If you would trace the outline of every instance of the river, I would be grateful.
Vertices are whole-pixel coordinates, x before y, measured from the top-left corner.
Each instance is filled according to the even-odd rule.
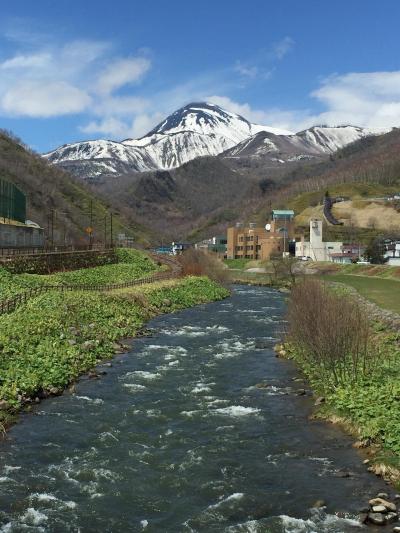
[[[387,487],[383,481],[368,473],[350,438],[333,426],[308,419],[314,405],[310,395],[300,396],[295,392],[306,385],[294,380],[299,374],[291,362],[275,358],[273,350],[284,325],[285,302],[281,293],[267,288],[236,286],[231,298],[154,319],[149,325],[154,331],[154,336],[133,340],[131,351],[116,357],[110,366],[100,366],[106,373],[97,380],[82,378],[74,391],[43,402],[11,429],[2,447],[0,474],[0,531],[15,532],[210,532],[350,532],[364,530],[357,522],[358,511],[373,496]],[[327,509],[311,509],[317,500],[325,500]],[[381,527],[367,531],[385,531]]]

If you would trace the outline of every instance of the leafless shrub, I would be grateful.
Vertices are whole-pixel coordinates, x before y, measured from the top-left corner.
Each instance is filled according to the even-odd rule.
[[[357,301],[347,295],[334,292],[326,285],[316,280],[307,279],[297,284],[293,287],[288,309],[288,339],[294,344],[297,355],[302,359],[314,376],[321,383],[321,387],[326,390],[349,381],[355,381],[361,376],[366,375],[369,371],[373,362],[370,356],[369,343],[370,328],[368,317]]]
[[[229,274],[223,264],[215,254],[203,252],[203,251],[192,249],[187,249],[179,258],[182,268],[182,275],[189,275],[200,276],[205,275],[217,282],[223,284],[227,283],[229,278]]]

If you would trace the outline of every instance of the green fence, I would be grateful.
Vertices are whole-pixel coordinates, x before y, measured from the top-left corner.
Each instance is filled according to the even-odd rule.
[[[26,195],[13,184],[0,178],[0,217],[6,219],[10,219],[22,222],[24,223],[26,219]]]

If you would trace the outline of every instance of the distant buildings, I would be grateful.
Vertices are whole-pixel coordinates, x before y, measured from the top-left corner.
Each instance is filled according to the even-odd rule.
[[[356,262],[360,260],[364,255],[366,247],[358,242],[353,244],[346,244],[342,245],[340,253],[335,252],[330,255],[330,261],[337,263],[348,264]]]
[[[288,252],[289,248],[289,241],[294,238],[294,211],[290,210],[273,210],[270,222],[263,227],[257,227],[257,224],[251,223],[246,227],[239,223],[234,227],[227,228],[227,259],[233,259],[243,258],[251,260],[259,259],[266,260],[275,254],[283,254]]]
[[[387,260],[387,264],[393,266],[400,266],[400,241],[394,240],[391,241],[387,242],[386,241],[385,246],[386,250],[384,256]]]
[[[227,252],[227,237],[224,235],[218,235],[220,236],[215,236],[209,239],[206,239],[200,242],[195,244],[195,249],[202,250],[208,252],[216,253],[218,255],[223,258],[226,258]]]
[[[304,235],[299,242],[296,242],[296,249],[295,253],[296,257],[308,257],[314,261],[328,261],[332,260],[332,254],[341,254],[343,243],[341,242],[323,242],[323,222],[319,219],[310,219],[310,241],[304,241]]]
[[[193,245],[189,243],[179,242],[172,242],[171,251],[172,255],[180,255],[186,250],[192,247],[193,247]]]

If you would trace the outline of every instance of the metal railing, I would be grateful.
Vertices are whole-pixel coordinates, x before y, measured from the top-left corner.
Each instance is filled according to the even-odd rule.
[[[97,252],[114,250],[115,246],[107,245],[108,246],[92,244],[94,245],[67,245],[48,247],[8,248],[0,248],[0,258],[12,258],[18,256],[33,255],[37,256],[38,255],[55,254],[77,252]]]

